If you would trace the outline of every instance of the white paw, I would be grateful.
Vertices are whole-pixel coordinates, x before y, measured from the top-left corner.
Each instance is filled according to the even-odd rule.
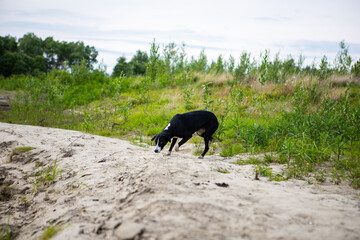
[[[175,151],[179,151],[179,145],[177,143],[175,146]]]
[[[205,158],[202,156],[197,157],[200,159],[201,159]]]
[[[165,155],[164,153],[164,156],[170,156],[171,154],[170,150],[169,153],[168,151]]]

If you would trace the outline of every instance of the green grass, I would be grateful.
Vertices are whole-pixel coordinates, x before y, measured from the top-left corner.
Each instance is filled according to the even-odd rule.
[[[219,168],[221,167],[213,169],[212,170],[223,174],[227,174],[230,173],[227,169],[223,168]]]
[[[32,193],[33,194],[39,187],[41,185],[43,186],[51,183],[56,180],[56,178],[64,171],[58,169],[57,161],[56,159],[52,165],[51,164],[47,167],[40,166],[36,161],[36,165],[37,169],[33,174],[34,178],[31,182],[33,186]]]
[[[235,163],[239,165],[257,165],[265,163],[264,161],[257,158],[249,158],[248,160],[238,159]]]
[[[63,227],[60,227],[51,225],[46,228],[45,229],[43,233],[40,238],[42,240],[46,240],[50,239],[54,236],[63,229],[61,228]]]
[[[22,147],[18,147],[13,150],[16,152],[20,152],[18,153],[23,152],[27,152],[32,150],[36,148],[34,147],[28,146],[24,146]]]
[[[6,223],[4,223],[0,231],[0,240],[9,240],[13,239],[14,235],[13,237],[14,233],[11,230],[10,225],[10,221],[11,213],[9,212],[8,218]]]

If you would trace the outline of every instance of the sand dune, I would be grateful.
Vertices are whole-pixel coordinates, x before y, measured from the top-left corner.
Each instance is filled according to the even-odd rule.
[[[272,182],[264,178],[254,180],[253,167],[249,165],[243,166],[232,164],[231,160],[216,156],[208,156],[200,160],[191,154],[191,144],[185,144],[183,149],[169,156],[153,153],[153,147],[146,148],[133,145],[126,141],[87,134],[81,132],[39,127],[0,123],[0,181],[3,186],[9,185],[11,189],[2,186],[3,199],[0,203],[1,223],[3,227],[9,226],[16,239],[38,239],[49,225],[62,228],[52,239],[301,239],[360,239],[360,193],[346,185],[309,185],[306,181],[294,180],[282,182]],[[57,167],[61,172],[53,182],[38,183],[36,187],[34,174],[40,169],[54,165],[55,159]],[[30,146],[35,148],[26,152],[14,151],[19,146]],[[229,173],[221,173],[216,169],[226,169]]]

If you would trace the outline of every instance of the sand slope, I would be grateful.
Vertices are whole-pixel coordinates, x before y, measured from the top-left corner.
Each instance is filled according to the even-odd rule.
[[[303,181],[271,182],[264,178],[259,181],[255,180],[252,166],[240,166],[232,164],[230,160],[215,156],[207,156],[201,160],[190,154],[191,145],[184,145],[184,149],[169,156],[154,153],[152,148],[144,148],[133,145],[126,141],[92,135],[75,131],[0,123],[0,181],[11,186],[13,196],[0,202],[1,224],[9,225],[16,239],[38,239],[49,224],[63,227],[52,239],[360,239],[360,199],[359,192],[345,185],[310,185]],[[45,167],[53,165],[56,158],[58,167],[62,172],[55,182],[44,185],[39,183],[38,189],[32,195],[34,174],[37,170],[36,162]],[[13,154],[13,149],[20,146],[30,146],[36,148],[26,153]],[[215,169],[225,169],[231,173],[220,173]],[[11,156],[12,162],[6,163]],[[9,222],[9,209],[11,213]]]

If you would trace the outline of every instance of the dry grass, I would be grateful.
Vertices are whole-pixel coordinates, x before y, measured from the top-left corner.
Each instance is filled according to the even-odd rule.
[[[256,90],[261,93],[264,93],[270,95],[274,95],[287,96],[291,95],[294,91],[296,86],[296,80],[291,80],[287,81],[283,84],[278,84],[271,82],[267,82],[264,84],[262,84],[258,81],[253,81],[249,82],[251,88]]]
[[[233,76],[230,74],[225,72],[221,74],[210,73],[204,74],[206,73],[199,73],[198,76],[200,80],[200,83],[205,83],[210,82],[215,86],[222,86],[228,83],[229,82],[233,81]]]
[[[328,96],[329,96],[331,100],[340,100],[342,96],[345,96],[345,93],[347,88],[345,87],[339,87],[335,88],[330,88],[328,92]]]
[[[330,78],[325,81],[328,85],[329,83],[330,88],[337,87],[345,87],[352,82],[352,80],[351,75],[332,75]]]

